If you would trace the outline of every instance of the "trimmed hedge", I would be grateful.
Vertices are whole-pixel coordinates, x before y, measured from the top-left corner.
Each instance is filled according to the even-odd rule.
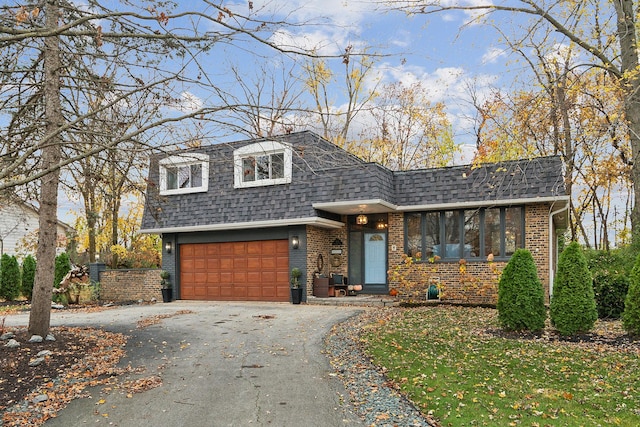
[[[588,266],[593,278],[593,285],[598,317],[602,319],[619,319],[624,309],[626,297],[629,285],[629,276],[635,261],[634,251],[629,247],[614,249],[610,251],[590,250],[584,251]]]
[[[503,271],[498,286],[498,300],[497,305],[499,322],[504,329],[519,331],[523,330],[536,331],[542,330],[545,326],[546,314],[544,303],[544,290],[538,277],[535,263],[530,252],[525,249],[517,249]]]
[[[574,335],[580,332],[586,332],[592,329],[598,317],[591,274],[588,268],[586,259],[578,243],[574,241],[569,244],[559,257],[558,266],[550,308],[551,322],[562,335]]]

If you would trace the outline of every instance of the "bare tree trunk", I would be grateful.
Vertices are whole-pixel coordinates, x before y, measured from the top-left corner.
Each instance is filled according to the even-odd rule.
[[[622,65],[621,70],[623,74],[621,83],[623,86],[625,95],[624,104],[625,115],[629,128],[630,145],[632,150],[632,174],[634,200],[631,217],[632,233],[632,241],[634,245],[640,245],[640,120],[640,77],[637,72],[639,63],[634,5],[634,0],[619,0],[613,2],[617,16],[618,33]]]
[[[57,234],[57,203],[60,172],[58,168],[53,168],[53,171],[42,177],[41,181],[39,217],[39,230],[37,254],[37,264],[31,309],[28,329],[30,334],[44,336],[48,333],[50,325],[50,315],[55,263]],[[42,165],[44,170],[53,167],[59,163],[61,155],[60,137],[57,133],[63,121],[60,99],[60,78],[61,64],[58,36],[44,38],[44,83],[46,135],[50,139],[42,150]],[[45,26],[54,32],[58,25],[58,6],[56,0],[50,0],[45,3]]]

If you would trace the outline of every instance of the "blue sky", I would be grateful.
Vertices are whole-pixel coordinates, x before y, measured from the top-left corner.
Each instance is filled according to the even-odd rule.
[[[316,49],[322,55],[340,55],[350,44],[356,52],[364,47],[383,56],[377,59],[370,79],[387,83],[399,81],[406,83],[421,82],[428,91],[432,102],[445,102],[454,129],[455,139],[460,144],[474,143],[472,125],[469,119],[474,113],[471,103],[471,92],[481,99],[496,88],[511,86],[511,74],[508,70],[508,57],[503,46],[499,45],[498,35],[491,27],[473,24],[469,24],[470,14],[461,11],[430,15],[418,15],[410,17],[400,12],[383,12],[377,1],[359,1],[329,0],[323,1],[280,0],[276,1],[253,1],[253,14],[268,17],[273,12],[294,22],[305,22],[309,25],[284,30],[270,39],[279,44]],[[247,2],[238,2],[235,7],[242,12],[247,12]],[[340,60],[334,60],[334,70],[341,70]],[[250,67],[251,59],[245,58],[245,65]],[[336,108],[341,103],[336,93]],[[243,61],[243,57],[236,57],[236,61]]]
[[[497,34],[491,27],[472,24],[468,26],[470,16],[462,11],[425,16],[421,15],[410,17],[402,13],[381,11],[375,1],[318,0],[254,0],[250,11],[248,2],[225,3],[230,10],[242,14],[250,14],[256,18],[270,19],[274,16],[305,25],[287,28],[270,37],[270,41],[280,44],[316,49],[321,55],[340,55],[347,46],[353,46],[354,53],[365,47],[383,56],[377,59],[371,78],[386,83],[400,81],[406,83],[421,82],[429,92],[432,102],[445,102],[457,143],[468,147],[474,143],[472,117],[474,113],[471,103],[471,91],[482,100],[492,89],[511,86],[513,64],[509,65],[503,47],[499,43]],[[207,70],[209,80],[232,91],[233,81],[228,70],[229,63],[236,64],[250,76],[257,66],[278,56],[276,52],[249,43],[239,46],[221,45],[199,59]],[[183,94],[185,105],[200,106],[215,101],[215,95],[203,92],[201,88],[185,86]],[[61,205],[64,220],[70,220],[68,210],[76,204],[63,199]],[[179,2],[180,9],[188,9],[198,2]],[[345,100],[335,93],[336,109]],[[470,161],[472,149],[467,148],[465,160]],[[341,70],[340,59],[333,61],[337,70]],[[256,53],[265,55],[256,58]]]

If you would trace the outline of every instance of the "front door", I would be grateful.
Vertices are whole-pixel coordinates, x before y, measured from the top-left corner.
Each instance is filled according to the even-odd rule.
[[[388,293],[387,274],[387,233],[386,228],[387,214],[382,214],[368,215],[367,224],[355,224],[355,221],[350,221],[349,244],[349,272],[348,276],[349,284],[362,284],[363,288],[362,292],[372,294],[384,294]]]

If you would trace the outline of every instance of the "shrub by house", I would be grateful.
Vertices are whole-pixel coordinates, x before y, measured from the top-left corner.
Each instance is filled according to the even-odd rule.
[[[503,271],[498,286],[498,300],[497,305],[499,322],[505,330],[524,330],[537,331],[544,328],[546,316],[546,310],[544,304],[544,290],[538,277],[535,263],[530,252],[525,249],[517,249]]]
[[[639,254],[630,275],[629,282],[630,282],[628,292],[625,301],[625,307],[622,316],[623,327],[629,334],[636,335],[640,335],[640,254]]]
[[[592,277],[587,265],[586,259],[578,243],[574,241],[567,246],[560,256],[558,266],[553,296],[551,300],[550,313],[552,323],[562,335],[570,335],[591,330],[598,316],[592,282]]]

